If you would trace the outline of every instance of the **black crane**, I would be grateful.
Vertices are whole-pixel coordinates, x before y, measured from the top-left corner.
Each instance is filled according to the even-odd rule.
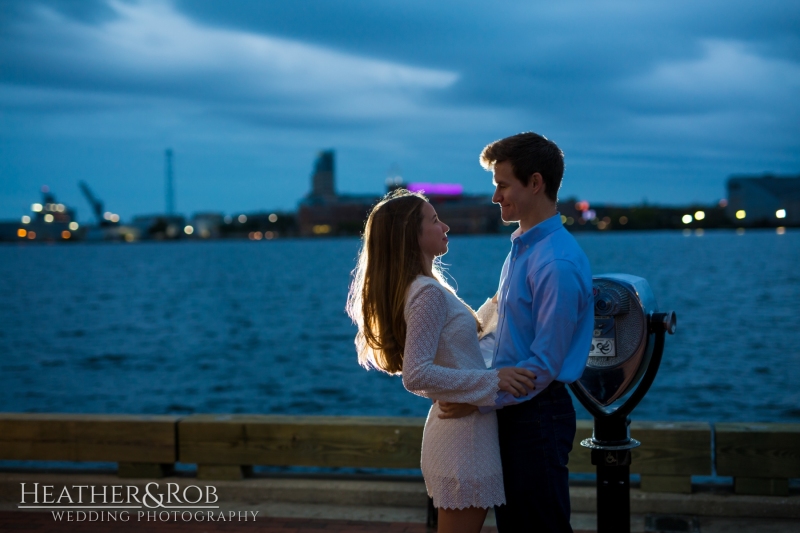
[[[108,226],[113,225],[113,222],[104,217],[104,206],[103,202],[95,197],[89,187],[84,181],[80,181],[79,186],[82,192],[90,204],[95,215],[99,226]]]

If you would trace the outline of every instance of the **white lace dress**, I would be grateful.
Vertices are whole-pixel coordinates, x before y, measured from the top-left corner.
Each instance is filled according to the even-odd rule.
[[[404,386],[412,393],[436,400],[484,405],[494,405],[499,381],[497,371],[487,369],[478,342],[475,319],[462,301],[432,278],[420,275],[409,288],[405,309],[407,332],[402,374]],[[440,412],[438,403],[434,403],[429,412],[423,435],[421,466],[427,489],[437,508],[460,509],[471,507],[487,508],[505,503],[495,411],[485,414],[475,412],[463,418],[442,420],[437,417]]]

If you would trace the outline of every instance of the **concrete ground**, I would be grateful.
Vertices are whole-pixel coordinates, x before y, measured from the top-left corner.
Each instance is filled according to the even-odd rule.
[[[358,478],[336,479],[328,477],[258,477],[235,481],[203,481],[187,476],[148,480],[121,479],[112,474],[49,472],[0,472],[0,531],[183,531],[202,532],[259,530],[268,532],[353,531],[392,533],[403,531],[426,531],[427,499],[421,480]],[[743,496],[732,494],[729,489],[700,487],[691,495],[646,493],[634,488],[631,492],[631,532],[688,532],[719,533],[733,531],[745,533],[778,533],[800,531],[800,493],[786,497]],[[197,521],[194,517],[185,522],[175,514],[167,521],[147,520],[149,509],[142,507],[143,516],[135,517],[140,510],[130,511],[131,519],[126,522],[74,521],[54,520],[53,509],[20,509],[22,482],[30,492],[35,483],[54,486],[51,492],[57,497],[66,486],[77,502],[74,486],[136,486],[143,492],[148,483],[158,483],[163,490],[168,482],[182,491],[190,485],[215,487],[219,508],[211,512],[237,517],[226,521]],[[593,486],[577,485],[571,487],[573,530],[584,532],[596,531],[596,494]],[[490,511],[483,532],[494,532],[494,515]],[[244,513],[251,517],[256,512],[257,519],[241,520]],[[33,497],[29,494],[25,503],[31,505]]]

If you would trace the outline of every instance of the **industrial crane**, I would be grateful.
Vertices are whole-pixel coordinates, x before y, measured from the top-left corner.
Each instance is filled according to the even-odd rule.
[[[89,187],[84,181],[80,181],[79,186],[82,192],[92,207],[92,209],[97,219],[99,226],[110,226],[115,225],[114,221],[111,219],[110,214],[104,212],[104,206],[103,202],[95,197]]]

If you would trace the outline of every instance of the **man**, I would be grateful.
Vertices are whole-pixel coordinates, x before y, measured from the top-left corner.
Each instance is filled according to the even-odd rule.
[[[488,144],[481,153],[481,165],[492,171],[495,190],[492,201],[500,205],[502,218],[505,222],[519,222],[519,227],[512,235],[512,247],[503,267],[498,291],[498,321],[492,367],[499,368],[513,366],[527,368],[536,374],[536,389],[518,398],[501,391],[496,401],[501,455],[507,504],[496,509],[498,530],[502,533],[532,531],[571,532],[567,461],[576,431],[575,411],[565,385],[580,378],[587,360],[593,331],[593,308],[592,279],[588,259],[575,240],[564,228],[556,204],[564,167],[563,153],[553,142],[529,131]],[[445,417],[459,418],[475,408],[459,404],[442,404]]]

